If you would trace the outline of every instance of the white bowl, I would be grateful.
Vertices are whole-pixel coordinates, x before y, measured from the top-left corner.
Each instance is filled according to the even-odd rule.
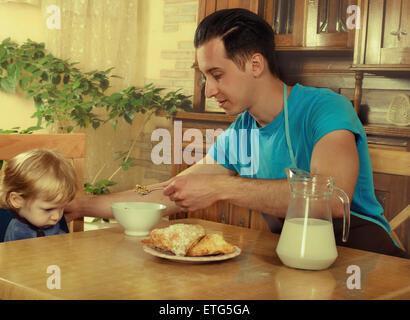
[[[111,205],[115,219],[119,222],[120,225],[124,227],[126,235],[135,236],[147,236],[153,228],[159,221],[164,212],[166,206],[158,203],[138,202],[116,202]]]

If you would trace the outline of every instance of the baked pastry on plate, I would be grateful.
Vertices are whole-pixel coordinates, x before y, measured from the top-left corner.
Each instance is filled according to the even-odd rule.
[[[147,244],[160,249],[170,251],[176,255],[181,256],[185,256],[191,247],[197,243],[201,238],[205,236],[205,229],[201,225],[179,224],[174,224],[164,228],[159,228],[152,230],[150,234],[150,238],[146,240],[142,240],[143,243]]]
[[[164,228],[158,228],[153,230],[150,234],[150,238],[142,240],[143,243],[148,245],[151,247],[171,252],[178,256],[183,256],[196,257],[221,254],[227,254],[235,252],[236,248],[231,244],[225,241],[221,235],[217,234],[210,234],[206,235],[205,229],[201,225],[181,224],[174,224]]]
[[[187,256],[192,256],[192,257],[212,255],[221,254],[227,254],[235,252],[235,247],[229,243],[224,240],[220,234],[207,234],[193,246],[188,250]]]

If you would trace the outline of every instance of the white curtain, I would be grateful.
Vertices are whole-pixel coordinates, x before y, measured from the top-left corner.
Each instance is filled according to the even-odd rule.
[[[104,70],[115,66],[114,73],[123,76],[123,80],[115,81],[116,89],[121,89],[134,84],[138,67],[137,61],[138,45],[138,25],[137,21],[138,11],[138,0],[42,0],[41,5],[44,18],[53,26],[53,15],[56,15],[55,6],[61,10],[61,29],[51,29],[47,27],[46,47],[56,56],[64,59],[79,62],[82,70]]]

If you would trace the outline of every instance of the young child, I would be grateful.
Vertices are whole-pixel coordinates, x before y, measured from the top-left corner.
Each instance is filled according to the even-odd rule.
[[[0,241],[9,241],[23,239],[67,233],[68,229],[63,214],[64,206],[74,199],[77,190],[76,177],[75,171],[69,160],[57,151],[45,149],[35,149],[18,155],[8,161],[3,169],[0,190],[0,202],[3,209],[1,210]],[[1,229],[4,234],[3,239]]]

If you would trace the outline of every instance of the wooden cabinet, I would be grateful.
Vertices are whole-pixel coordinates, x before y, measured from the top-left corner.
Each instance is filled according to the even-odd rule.
[[[360,107],[362,92],[362,82],[365,72],[384,75],[387,71],[391,77],[396,75],[402,77],[409,77],[410,71],[410,24],[409,20],[410,12],[410,1],[406,0],[359,0],[358,4],[361,10],[360,19],[360,23],[356,32],[352,70],[356,71],[355,79],[356,77],[354,100],[354,106],[357,112],[360,112],[359,107]],[[406,127],[391,127],[397,131],[398,136],[408,137],[409,131]],[[382,128],[386,133],[391,128]]]
[[[406,0],[360,0],[361,14],[361,26],[357,33],[356,38],[353,67],[363,70],[386,71],[410,71],[410,2]]]
[[[376,61],[380,61],[381,64],[410,64],[410,23],[409,19],[410,15],[410,2],[406,0],[387,0],[385,3],[385,9],[382,15],[383,17],[382,22],[383,28],[382,32],[383,36],[375,37],[379,42],[380,50],[375,57]],[[381,58],[378,59],[377,55]]]
[[[307,7],[306,44],[304,46],[309,47],[337,49],[344,49],[348,48],[353,50],[355,29],[354,25],[351,21],[357,10],[353,6],[357,2],[350,0],[309,0]]]
[[[266,21],[271,24],[275,32],[275,44],[279,50],[297,49],[302,50],[306,49],[313,50],[337,50],[353,48],[354,40],[354,28],[350,27],[347,22],[348,18],[348,8],[357,2],[352,0],[274,0],[270,1],[265,1],[262,13]]]
[[[286,50],[290,48],[297,49],[309,48],[314,49],[336,50],[349,48],[353,48],[355,28],[349,26],[347,22],[349,17],[349,12],[354,15],[357,10],[349,11],[349,6],[357,4],[357,0],[235,0],[199,0],[198,22],[210,14],[218,10],[232,8],[243,8],[254,12],[264,18],[272,27],[275,33],[275,43],[279,50]]]
[[[409,205],[410,201],[410,152],[399,148],[388,148],[380,146],[369,146],[370,155],[374,172],[374,187],[377,199],[384,209],[384,215],[388,221],[392,221],[397,215]],[[410,253],[410,218],[401,222],[394,231],[396,241]],[[394,227],[392,223],[392,228]]]
[[[333,49],[352,48],[354,40],[354,28],[350,27],[347,21],[349,17],[348,10],[349,6],[356,4],[356,0],[235,0],[200,0],[199,5],[198,22],[208,15],[218,10],[229,8],[244,8],[256,13],[261,16],[273,27],[275,34],[275,42],[279,50],[291,47],[299,48],[310,47],[319,47],[323,49],[329,48]]]
[[[306,23],[306,17],[305,10],[307,1],[303,0],[301,1],[295,0],[288,1],[278,0],[273,1],[265,1],[262,14],[264,18],[272,27],[275,33],[275,45],[277,48],[292,47],[303,47],[304,43],[304,30]]]

